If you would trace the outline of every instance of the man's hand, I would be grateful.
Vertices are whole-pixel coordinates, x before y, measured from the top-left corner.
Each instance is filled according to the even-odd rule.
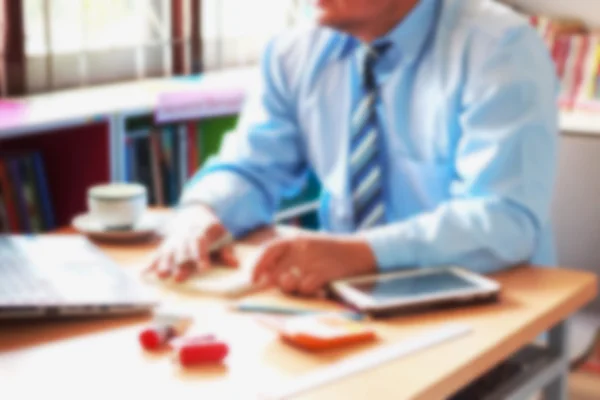
[[[313,296],[317,295],[326,284],[334,280],[348,277],[376,272],[376,259],[368,244],[360,239],[349,237],[339,237],[316,234],[311,234],[289,239],[277,240],[266,246],[255,267],[253,278],[255,282],[267,283],[279,286],[285,293]]]
[[[155,273],[161,278],[166,279],[171,277],[180,282],[185,280],[196,272],[210,267],[210,248],[229,233],[212,211],[207,207],[200,205],[186,207],[178,210],[167,232],[166,238],[152,258],[148,271]],[[221,259],[226,265],[237,266],[238,263],[231,246],[226,246],[218,252]]]

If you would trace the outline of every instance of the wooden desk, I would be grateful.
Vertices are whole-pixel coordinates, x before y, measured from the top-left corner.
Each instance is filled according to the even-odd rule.
[[[232,350],[225,365],[183,370],[170,361],[168,354],[155,355],[144,353],[137,344],[137,333],[149,317],[131,317],[107,320],[5,323],[0,325],[0,392],[3,398],[99,398],[106,399],[133,396],[138,399],[152,398],[193,399],[251,399],[256,389],[312,370],[361,351],[364,347],[318,354],[305,353],[281,343],[276,336],[249,316],[230,312],[223,301],[174,293],[164,290],[165,303],[177,304],[192,310],[196,318],[194,329],[215,332],[229,341]],[[560,269],[519,268],[494,276],[504,287],[503,299],[496,304],[405,317],[374,323],[384,343],[396,341],[449,320],[470,324],[475,330],[469,335],[304,394],[301,399],[399,399],[410,398],[431,400],[445,398],[475,379],[496,364],[532,341],[541,333],[554,327],[550,335],[552,349],[565,352],[563,321],[596,296],[596,278],[592,274]],[[126,247],[105,245],[103,249],[135,275],[151,244]],[[566,358],[558,358],[552,367],[535,376],[536,384],[552,382],[553,399],[566,394]],[[276,291],[254,295],[260,297],[279,297]],[[531,387],[520,385],[517,395],[531,391]],[[555,379],[556,373],[563,373],[562,379]]]

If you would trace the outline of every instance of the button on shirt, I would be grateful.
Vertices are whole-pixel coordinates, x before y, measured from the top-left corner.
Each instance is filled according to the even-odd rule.
[[[374,72],[379,90],[376,114],[381,127],[380,160],[382,167],[386,225],[358,232],[372,247],[381,271],[399,268],[457,264],[485,273],[523,262],[549,266],[555,263],[550,207],[554,184],[558,131],[556,97],[558,85],[553,64],[544,43],[525,18],[492,0],[422,0],[391,32],[373,42],[392,43],[390,48],[378,61]],[[267,46],[261,65],[257,88],[251,91],[236,130],[226,136],[218,155],[210,159],[186,185],[181,202],[202,202],[212,207],[232,234],[241,235],[259,226],[271,223],[282,198],[296,194],[312,171],[323,185],[319,213],[323,230],[334,233],[352,233],[354,228],[349,166],[349,143],[351,116],[360,98],[365,47],[358,39],[325,27],[309,27],[280,35]]]

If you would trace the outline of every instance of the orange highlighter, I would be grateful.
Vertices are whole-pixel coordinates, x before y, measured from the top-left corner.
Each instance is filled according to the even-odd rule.
[[[281,338],[287,342],[307,350],[319,351],[341,347],[359,343],[372,341],[376,339],[376,334],[374,330],[363,323],[349,319],[338,313],[326,314],[309,315],[287,318],[275,325],[271,324],[279,333]]]

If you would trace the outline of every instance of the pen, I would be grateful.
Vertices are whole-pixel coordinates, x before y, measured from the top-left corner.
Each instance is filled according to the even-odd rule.
[[[236,311],[249,312],[272,314],[296,315],[307,314],[313,312],[312,310],[300,309],[286,307],[265,305],[255,304],[250,304],[242,303],[235,306]]]
[[[221,249],[226,246],[234,243],[234,238],[232,234],[228,233],[227,233],[219,239],[212,244],[209,248],[209,252],[212,253]]]
[[[312,310],[300,308],[288,307],[260,304],[240,303],[235,306],[236,311],[269,314],[292,315],[305,315],[328,314],[335,314],[343,316],[356,321],[364,320],[364,315],[350,311],[330,311]]]

